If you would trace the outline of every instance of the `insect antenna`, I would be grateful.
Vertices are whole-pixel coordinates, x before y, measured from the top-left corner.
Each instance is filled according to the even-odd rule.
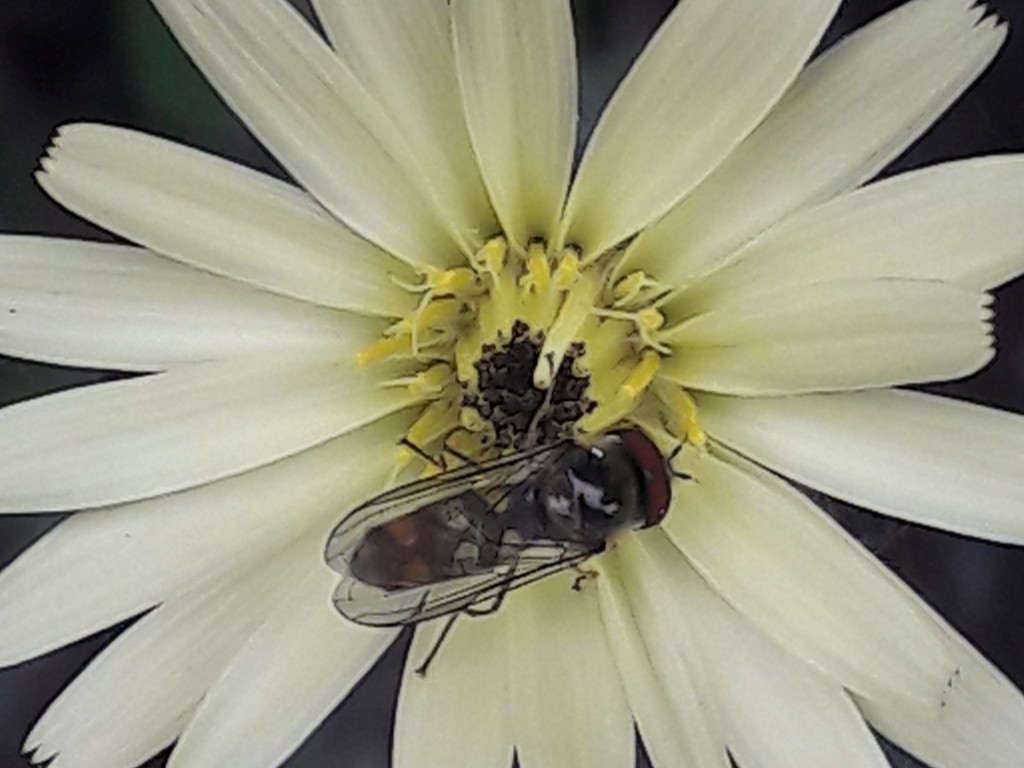
[[[440,634],[422,663],[414,670],[415,674],[420,677],[425,677],[428,668],[438,653],[442,644],[445,640],[450,632],[456,620],[459,616],[461,612],[457,612],[450,615],[443,628]]]

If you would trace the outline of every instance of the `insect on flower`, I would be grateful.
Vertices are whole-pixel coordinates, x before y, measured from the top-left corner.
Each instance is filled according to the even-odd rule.
[[[579,564],[604,550],[610,536],[621,531],[655,526],[664,518],[671,498],[671,470],[665,457],[642,431],[630,429],[605,434],[590,447],[568,440],[507,455],[484,463],[473,463],[389,490],[350,512],[332,532],[325,551],[326,564],[343,576],[332,598],[336,607],[347,619],[370,626],[391,626],[417,623],[444,615],[483,614],[497,610],[508,591]]]

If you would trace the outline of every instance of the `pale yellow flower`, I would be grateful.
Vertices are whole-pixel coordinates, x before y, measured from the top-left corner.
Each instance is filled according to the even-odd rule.
[[[992,358],[988,290],[1024,271],[1024,158],[1008,156],[954,162],[863,186],[937,118],[994,58],[1006,29],[969,0],[915,0],[872,23],[808,64],[838,0],[683,1],[668,17],[610,101],[576,168],[577,72],[569,0],[313,0],[329,44],[284,0],[152,0],[192,58],[299,187],[161,139],[99,124],[61,128],[38,180],[60,204],[142,247],[8,236],[0,242],[4,295],[0,352],[48,362],[153,373],[26,401],[0,412],[0,511],[79,510],[0,575],[0,663],[16,664],[144,612],[58,696],[28,738],[27,749],[58,768],[129,768],[176,741],[172,767],[278,766],[355,686],[397,633],[347,623],[330,604],[336,576],[322,561],[326,537],[347,510],[423,466],[399,439],[436,452],[445,443],[483,459],[515,447],[535,411],[493,401],[485,371],[491,355],[513,347],[530,365],[508,369],[533,409],[551,386],[557,407],[539,421],[545,439],[586,438],[623,424],[639,425],[693,477],[675,484],[673,507],[659,528],[619,536],[578,591],[567,573],[517,591],[490,617],[461,619],[425,678],[414,676],[440,626],[417,627],[398,704],[393,758],[397,766],[546,766],[630,766],[636,727],[656,767],[803,766],[877,767],[887,764],[868,726],[935,767],[1012,768],[1024,753],[1024,700],[1013,686],[904,585],[783,478],[902,519],[1003,542],[1024,542],[1024,418],[896,387],[970,375]]]

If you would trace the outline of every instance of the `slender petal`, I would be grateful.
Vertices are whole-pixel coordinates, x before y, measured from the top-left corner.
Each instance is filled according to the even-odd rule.
[[[318,529],[326,541],[327,529],[355,505],[382,488],[393,463],[393,453],[380,447],[392,444],[410,423],[410,416],[401,414],[267,467],[176,494],[73,516],[62,523],[0,573],[0,666],[8,666],[42,654],[117,623],[202,584],[221,582],[239,571],[256,567],[311,529]]]
[[[576,135],[577,107],[576,57],[572,19],[568,0],[455,0],[452,4],[454,44],[465,113],[473,144],[490,194],[505,232],[521,247],[534,237],[553,238],[568,184]]]
[[[211,274],[179,265],[139,248],[32,237],[0,237],[0,271],[4,276],[0,291],[0,349],[4,354],[58,364],[140,371],[161,370],[182,364],[223,358],[333,346],[351,333],[364,338],[381,329],[379,322],[269,294]]]
[[[699,697],[682,667],[675,676],[675,686],[672,690],[664,687],[648,656],[622,586],[617,580],[603,580],[600,585],[601,612],[608,643],[616,663],[639,734],[656,768],[689,768],[698,764],[692,754],[691,743],[679,725],[695,723],[703,725],[705,714],[698,705]],[[683,719],[677,715],[677,708],[694,716]],[[703,745],[707,740],[698,734],[697,745]],[[679,701],[681,705],[670,704],[670,696]],[[710,766],[719,766],[715,760]]]
[[[314,0],[314,5],[337,54],[399,127],[425,172],[446,203],[445,209],[472,243],[498,230],[470,142],[462,108],[451,40],[448,0],[422,0],[396,3],[373,0]]]
[[[935,281],[915,280],[853,280],[821,283],[781,290],[749,300],[726,301],[666,332],[664,339],[676,349],[663,367],[662,375],[687,387],[728,394],[765,395],[866,388],[956,378],[975,372],[992,358],[989,297]]]
[[[620,269],[645,268],[670,284],[685,284],[710,271],[726,257],[791,212],[823,201],[868,181],[918,138],[963,92],[989,64],[1006,37],[1006,27],[993,18],[981,20],[984,9],[970,0],[918,0],[904,4],[843,40],[811,63],[768,117],[705,182],[662,219],[636,239]]]
[[[573,591],[571,573],[547,579],[508,597],[501,609],[507,615],[510,710],[509,717],[521,768],[541,768],[545,766],[616,768],[633,765],[635,741],[631,717],[616,668],[604,637],[596,596],[592,590]]]
[[[465,246],[454,222],[444,217],[429,180],[398,127],[292,6],[282,0],[250,0],[242,4],[231,0],[152,0],[178,40],[229,105],[300,184],[311,192],[325,207],[366,238],[412,264],[446,263],[456,259],[459,245]]]
[[[756,301],[761,294],[827,280],[894,278],[942,280],[975,290],[992,289],[1024,272],[1024,221],[1019,214],[1024,206],[1024,156],[979,158],[940,165],[901,175],[837,198],[827,204],[796,213],[738,252],[732,262],[684,292],[676,302],[688,312],[698,312],[724,301]]]
[[[927,763],[945,768],[1018,768],[1024,749],[1024,696],[1011,682],[931,609],[921,604],[956,641],[953,651],[957,672],[951,680],[938,716],[897,706],[888,701],[859,699],[860,706],[871,725],[887,738]]]
[[[657,607],[657,615],[676,625],[655,630],[669,643],[678,643],[681,636],[687,636],[694,645],[691,664],[702,672],[699,677],[701,700],[723,718],[730,751],[743,768],[815,768],[826,765],[842,765],[851,768],[885,768],[889,766],[859,711],[839,684],[828,679],[772,642],[711,591],[660,530],[635,537],[622,548],[632,566],[629,576]]]
[[[350,623],[334,611],[328,599],[335,576],[326,567],[310,568],[304,577],[282,584],[284,595],[262,620],[208,691],[184,731],[168,763],[168,767],[211,768],[231,765],[276,768],[302,743],[319,723],[346,697],[397,635],[398,629],[370,629]],[[320,564],[323,541],[318,535],[299,544],[308,562]]]
[[[446,618],[417,629],[406,662],[406,670],[401,687],[395,724],[393,762],[396,768],[427,768],[431,766],[449,766],[453,768],[510,768],[513,758],[513,744],[507,708],[508,683],[506,666],[503,661],[508,645],[508,623],[502,612],[458,621],[424,676],[415,673],[434,647]]]
[[[784,483],[738,458],[720,459],[715,452],[692,453],[683,466],[696,480],[681,487],[676,502],[662,526],[708,584],[728,602],[788,650],[825,672],[848,689],[874,698],[897,701],[935,713],[939,711],[949,679],[956,672],[946,632],[937,626],[908,588],[822,512]]]
[[[49,765],[59,768],[132,768],[176,739],[208,689],[267,611],[287,593],[286,586],[312,568],[302,550],[291,549],[245,578],[220,583],[210,588],[181,596],[160,606],[120,636],[81,673],[48,709],[27,739],[26,751],[35,751],[36,762],[57,755]]]
[[[401,263],[345,228],[302,191],[288,184],[205,153],[141,133],[99,125],[78,124],[61,128],[37,179],[55,200],[91,221],[173,259],[278,293],[315,303],[377,315],[407,312],[409,298],[387,278],[390,272],[406,280],[410,273]]]
[[[171,493],[262,466],[329,440],[412,404],[417,399],[404,388],[381,389],[378,377],[354,366],[346,354],[280,355],[198,364],[156,375],[75,389],[5,408],[0,415],[0,510],[11,512],[70,509],[106,505]]]
[[[566,206],[566,239],[595,254],[629,237],[659,217],[695,187],[757,126],[789,87],[812,52],[839,3],[835,0],[778,0],[770,13],[752,13],[746,3],[723,3],[718,0],[689,0],[678,5],[641,55],[611,101],[589,143]]]
[[[906,391],[876,391],[783,398],[728,398],[700,395],[699,402],[703,426],[717,439],[762,464],[828,494],[883,513],[962,534],[1009,543],[1024,544],[1024,491],[1019,480],[1024,453],[1024,417],[936,396]]]
[[[650,560],[639,541],[651,534],[639,534],[616,543],[616,549],[603,560],[599,580],[602,620],[644,744],[658,768],[677,766],[704,768],[726,768],[729,764],[721,716],[714,697],[706,695],[712,688],[703,661],[697,654],[695,635],[701,626],[700,615],[687,605],[683,611],[668,607],[676,603],[679,585],[671,584]]]

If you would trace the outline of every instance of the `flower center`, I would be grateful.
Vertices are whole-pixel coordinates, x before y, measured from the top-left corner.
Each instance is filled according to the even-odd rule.
[[[658,307],[670,291],[640,271],[613,280],[620,251],[587,260],[572,245],[556,251],[540,240],[531,242],[524,251],[511,250],[503,236],[489,240],[465,265],[445,270],[426,268],[417,284],[402,286],[420,299],[409,314],[385,330],[381,338],[358,355],[363,365],[387,358],[408,358],[424,366],[418,374],[385,384],[408,387],[428,402],[408,432],[403,464],[420,450],[430,456],[447,447],[481,460],[510,449],[521,449],[563,439],[583,439],[629,421],[646,426],[663,423],[665,410],[684,414],[683,435],[692,442],[703,442],[692,400],[678,386],[665,386],[657,379],[662,357],[672,351],[660,338],[665,319]]]

